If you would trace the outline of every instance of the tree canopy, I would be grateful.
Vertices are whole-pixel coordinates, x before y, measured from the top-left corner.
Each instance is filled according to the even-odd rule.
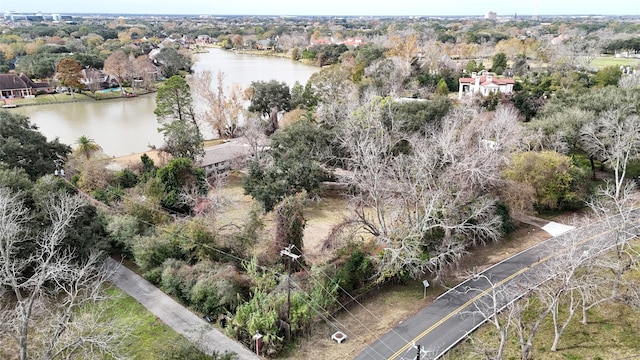
[[[11,167],[18,167],[24,169],[31,179],[34,180],[43,175],[48,174],[52,174],[56,168],[55,162],[65,158],[71,152],[71,148],[67,145],[61,144],[57,138],[52,141],[47,141],[46,137],[39,132],[37,126],[31,124],[26,116],[11,113],[5,110],[0,110],[0,163],[4,163]]]
[[[168,79],[158,91],[156,95],[156,108],[154,112],[162,125],[160,130],[164,135],[166,144],[165,148],[168,152],[177,157],[185,157],[194,160],[204,154],[202,136],[199,130],[194,111],[190,88],[186,81],[181,77],[176,75]]]
[[[503,73],[507,68],[507,58],[505,53],[501,52],[495,54],[492,59],[492,71],[496,73],[498,75],[502,75]]]
[[[283,82],[279,82],[275,80],[268,81],[270,82],[260,81],[254,81],[252,82],[248,92],[251,103],[248,109],[253,112],[257,112],[265,116],[269,116],[274,107],[277,111],[287,111],[291,109],[291,97],[290,90],[287,84]]]
[[[272,155],[268,162],[263,164],[257,161],[251,161],[249,168],[249,174],[245,179],[243,184],[245,192],[261,203],[266,211],[271,211],[282,200],[289,195],[293,195],[304,190],[309,194],[317,193],[321,182],[329,178],[318,160],[328,143],[329,138],[324,130],[305,120],[300,120],[294,124],[274,134],[272,138]]]
[[[82,68],[78,62],[72,58],[65,58],[58,62],[56,70],[60,84],[69,87],[73,94],[73,89],[80,89],[84,86],[81,81],[82,77]]]
[[[585,176],[584,171],[574,165],[571,158],[552,151],[546,151],[538,152],[530,151],[515,155],[511,164],[505,172],[505,178],[518,182],[528,184],[533,191],[536,201],[535,205],[540,209],[563,209],[574,205],[585,197],[586,191],[583,180]]]
[[[170,47],[163,47],[160,51],[156,57],[155,56],[155,61],[162,65],[162,73],[165,77],[169,78],[175,76],[181,71],[188,71],[191,67],[192,64],[191,59],[174,49]]]

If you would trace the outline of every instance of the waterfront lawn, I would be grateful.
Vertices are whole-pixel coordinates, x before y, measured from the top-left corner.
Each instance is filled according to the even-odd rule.
[[[89,96],[83,93],[75,93],[73,97],[70,95],[65,93],[63,94],[46,94],[38,95],[34,98],[20,98],[12,99],[11,103],[19,106],[24,105],[35,105],[39,104],[60,103],[76,101],[91,101],[94,99]]]

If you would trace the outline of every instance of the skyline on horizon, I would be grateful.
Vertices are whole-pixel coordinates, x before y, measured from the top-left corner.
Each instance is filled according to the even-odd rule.
[[[115,14],[209,15],[281,15],[353,16],[481,16],[490,11],[496,12],[498,16],[530,15],[640,15],[640,2],[631,4],[624,0],[614,0],[607,2],[592,0],[575,1],[533,0],[526,2],[507,2],[496,0],[488,0],[481,2],[474,0],[453,0],[446,2],[431,3],[417,0],[371,0],[365,4],[358,2],[347,2],[339,0],[329,0],[307,3],[291,0],[273,0],[267,1],[245,0],[237,0],[231,3],[207,0],[187,0],[180,3],[168,1],[137,0],[133,2],[129,0],[92,1],[80,0],[25,0],[18,3],[0,0],[0,12],[13,11],[19,13],[56,13],[63,14],[86,13]]]

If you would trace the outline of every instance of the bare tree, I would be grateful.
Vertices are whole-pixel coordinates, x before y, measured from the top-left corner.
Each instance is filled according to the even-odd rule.
[[[140,79],[143,81],[144,87],[148,89],[155,79],[157,74],[157,69],[156,67],[147,55],[141,55],[136,58],[133,63],[133,67],[135,75],[135,77]]]
[[[401,268],[414,277],[428,269],[440,274],[451,264],[458,261],[468,246],[500,239],[501,218],[494,212],[496,199],[486,193],[500,182],[500,168],[517,142],[508,134],[517,134],[508,127],[517,127],[515,112],[502,109],[497,117],[490,119],[470,108],[457,107],[442,123],[427,130],[427,136],[397,133],[392,125],[384,125],[383,114],[389,110],[390,99],[372,97],[350,116],[342,125],[342,143],[350,157],[349,173],[343,179],[357,189],[353,202],[357,220],[384,248],[379,269],[380,280],[392,276]],[[431,249],[426,255],[423,248]],[[485,146],[486,141],[493,145]]]
[[[633,73],[635,74],[631,74],[623,75],[618,84],[619,88],[626,88],[630,89],[635,88],[635,89],[640,88],[640,73]]]
[[[579,281],[581,275],[579,271],[594,254],[595,250],[590,242],[585,243],[575,231],[558,240],[558,244],[552,246],[558,247],[560,251],[551,259],[540,265],[538,270],[541,284],[535,289],[536,293],[551,315],[554,332],[554,338],[550,350],[556,352],[560,338],[572,320],[582,304],[580,297],[582,293],[578,290],[583,283]],[[547,276],[551,278],[545,280]]]
[[[614,300],[618,298],[622,287],[628,288],[625,279],[625,274],[637,268],[640,263],[640,252],[630,243],[638,234],[637,225],[634,221],[634,213],[635,203],[634,196],[636,189],[635,183],[626,182],[618,195],[615,184],[611,184],[610,180],[606,180],[604,185],[599,187],[587,202],[596,217],[604,224],[608,235],[601,240],[600,249],[613,249],[613,253],[609,256],[600,256],[594,259],[594,267],[613,275],[613,279],[606,275],[595,272],[591,276],[590,282],[597,284],[605,281],[608,287],[600,287],[596,289],[585,288],[584,292],[583,317],[583,323],[586,323],[586,310],[602,302],[610,299]],[[603,290],[611,288],[609,292]]]
[[[607,110],[593,123],[588,123],[582,128],[581,135],[583,147],[589,155],[594,157],[602,161],[608,161],[614,172],[615,186],[615,198],[619,197],[622,190],[626,174],[628,162],[631,158],[636,158],[640,149],[640,117],[636,115],[629,115],[624,109]]]
[[[44,205],[51,224],[49,228],[32,237],[26,227],[30,215],[29,210],[21,200],[21,194],[12,192],[5,188],[0,188],[0,285],[0,336],[7,335],[13,339],[16,352],[21,360],[25,360],[34,355],[44,359],[67,358],[73,354],[84,354],[91,358],[95,354],[107,354],[116,359],[121,358],[115,344],[124,333],[110,322],[100,323],[105,318],[100,316],[99,303],[105,298],[102,287],[109,273],[101,264],[100,255],[93,254],[79,262],[73,256],[73,249],[63,247],[65,232],[84,204],[80,197],[63,193],[52,195]]]
[[[330,126],[335,126],[345,120],[349,114],[358,103],[356,96],[357,93],[355,84],[351,80],[351,72],[345,67],[337,64],[331,66],[325,67],[320,71],[312,75],[308,82],[318,99],[317,118],[320,123]]]
[[[133,74],[133,66],[132,59],[128,56],[121,50],[117,50],[104,60],[104,72],[114,77],[118,83],[121,89],[121,92],[124,92],[123,87],[124,82],[130,79]]]
[[[471,278],[475,284],[479,285],[483,283],[489,284],[486,290],[482,287],[467,287],[464,289],[466,293],[484,293],[486,294],[473,303],[475,309],[470,311],[470,316],[480,316],[482,321],[486,321],[492,325],[498,333],[500,338],[497,348],[486,344],[481,349],[485,356],[491,359],[502,359],[505,351],[511,328],[513,324],[513,318],[516,312],[512,302],[517,300],[520,296],[517,288],[509,284],[501,285],[497,285],[487,276],[483,274],[476,274]],[[474,343],[480,343],[478,339],[474,339]]]
[[[195,92],[204,105],[199,115],[217,132],[219,136],[236,137],[239,131],[239,119],[242,113],[243,107],[243,92],[240,84],[235,84],[230,88],[225,91],[224,84],[224,72],[218,72],[215,83],[211,72],[207,70],[200,73],[195,76],[192,81]]]
[[[260,161],[262,153],[268,145],[269,141],[265,134],[266,124],[258,114],[247,112],[245,114],[245,123],[242,129],[242,134],[249,145],[251,149],[251,154],[255,160]]]
[[[536,301],[533,300],[531,296],[526,296],[525,298],[510,305],[512,309],[509,311],[513,311],[513,325],[516,330],[520,347],[520,356],[521,360],[528,360],[532,359],[533,341],[539,330],[544,320],[548,315],[550,310],[548,307],[540,309]],[[529,314],[533,314],[533,316],[529,316]]]

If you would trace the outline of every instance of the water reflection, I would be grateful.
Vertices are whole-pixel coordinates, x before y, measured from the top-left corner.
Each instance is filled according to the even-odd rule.
[[[80,136],[85,135],[95,140],[103,149],[106,154],[116,156],[127,155],[148,150],[150,144],[159,147],[163,144],[162,135],[156,131],[159,125],[153,112],[155,108],[155,93],[134,98],[49,105],[25,106],[9,110],[29,117],[50,140],[58,136],[63,143],[74,144]],[[318,68],[308,66],[286,59],[238,54],[212,48],[209,53],[198,54],[194,66],[195,73],[208,69],[215,75],[219,71],[225,72],[225,86],[229,87],[236,82],[246,89],[255,80],[267,81],[273,79],[285,82],[291,86],[297,81],[304,84]]]

